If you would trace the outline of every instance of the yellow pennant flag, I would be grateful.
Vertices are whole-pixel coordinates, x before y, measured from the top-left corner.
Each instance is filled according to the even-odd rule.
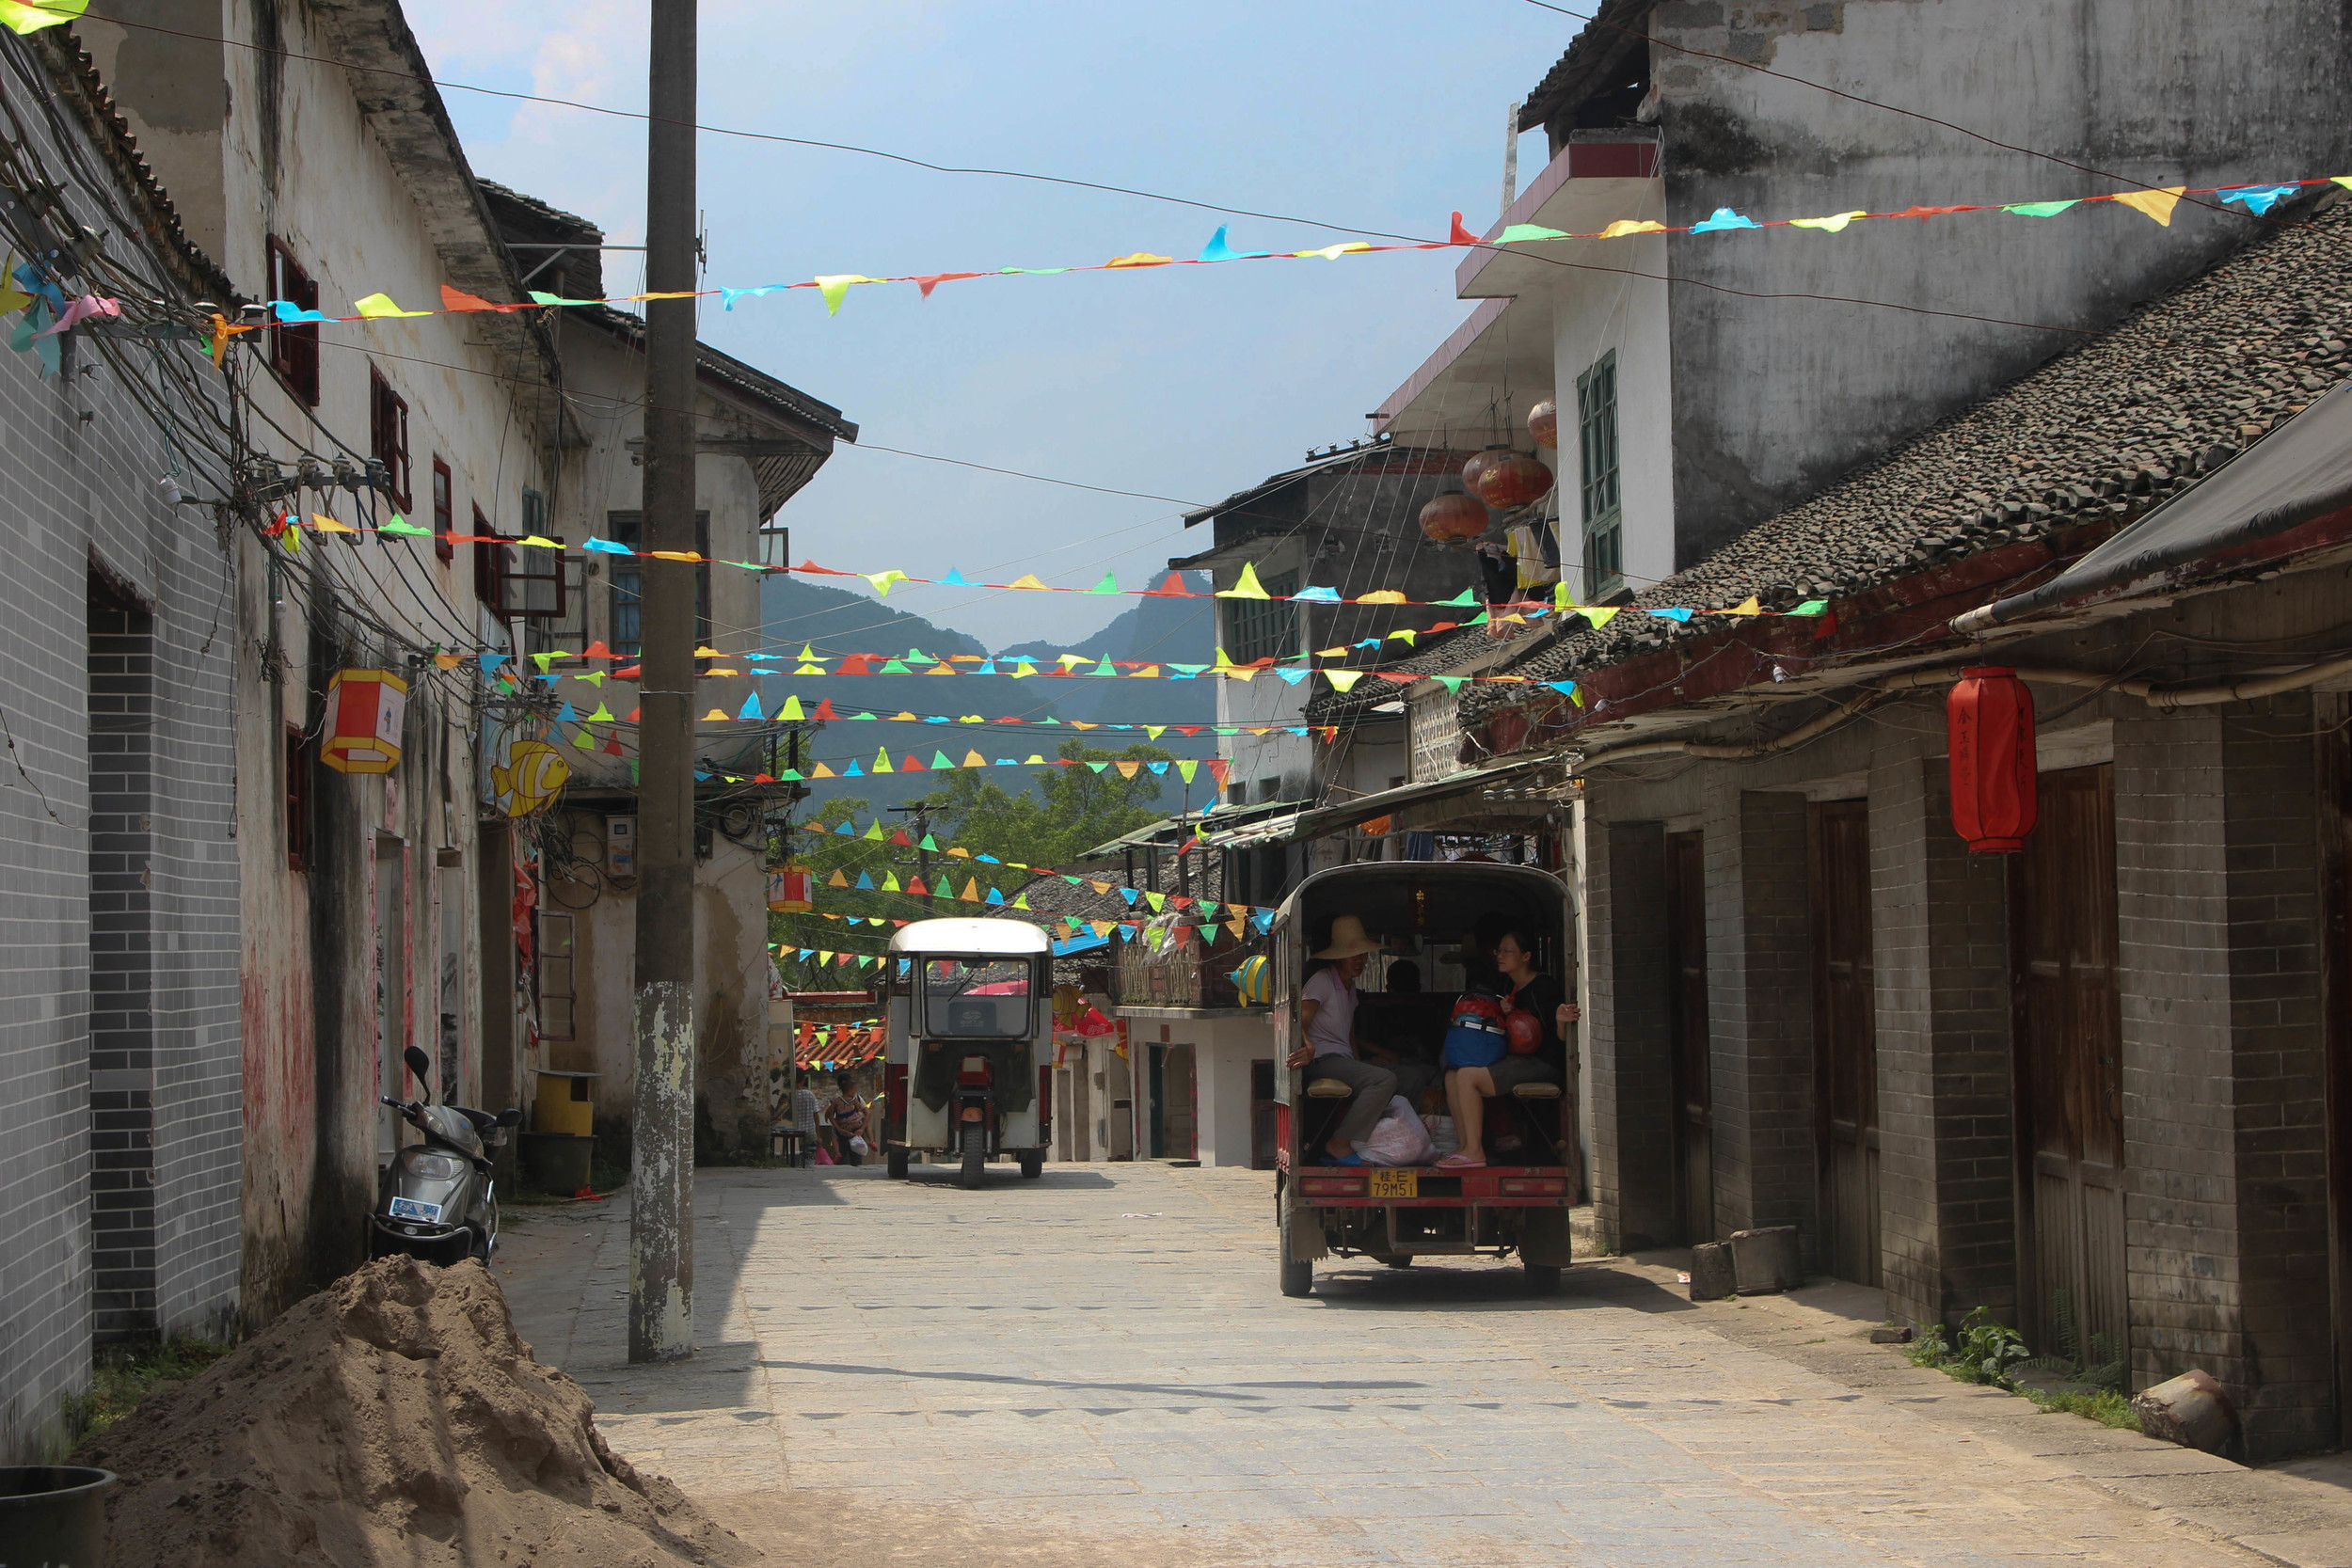
[[[1260,581],[1254,568],[1254,563],[1245,562],[1239,578],[1233,588],[1216,591],[1215,596],[1263,600],[1271,597]]]
[[[1611,239],[1636,234],[1665,231],[1665,226],[1654,220],[1616,220],[1608,225],[1601,232],[1600,238]]]
[[[1866,210],[1854,210],[1822,217],[1790,220],[1790,226],[1817,230],[1833,233],[1841,231],[1852,220],[1867,217]]]
[[[1133,779],[1142,766],[1138,760],[1120,760],[1114,764],[1123,778]]]
[[[2116,202],[2140,212],[2160,225],[2169,227],[2176,204],[2186,189],[2183,186],[2162,188],[2117,194],[2111,198]]]

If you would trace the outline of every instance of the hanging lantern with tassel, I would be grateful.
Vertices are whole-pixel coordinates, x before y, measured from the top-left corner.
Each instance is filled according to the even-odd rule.
[[[1537,447],[1556,450],[1558,445],[1558,420],[1556,403],[1548,399],[1536,404],[1530,411],[1527,422],[1531,437]]]
[[[1419,515],[1419,524],[1425,536],[1436,544],[1453,546],[1477,538],[1486,531],[1489,522],[1487,507],[1476,498],[1462,491],[1455,490],[1439,493],[1423,505]]]
[[[1538,460],[1504,446],[1494,446],[1468,460],[1462,471],[1462,480],[1469,492],[1497,511],[1510,511],[1535,501],[1553,487],[1552,471]]]
[[[2018,853],[2036,824],[2038,800],[2032,694],[2012,668],[1999,667],[1966,668],[1947,697],[1947,715],[1952,822],[1973,854]]]
[[[400,762],[407,681],[386,670],[343,669],[331,676],[326,699],[326,726],[321,747],[321,760],[329,768],[346,773],[377,774],[389,772]]]

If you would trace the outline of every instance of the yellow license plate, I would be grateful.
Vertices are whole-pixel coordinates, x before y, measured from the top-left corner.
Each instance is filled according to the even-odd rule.
[[[1410,1168],[1375,1168],[1369,1172],[1368,1196],[1375,1198],[1412,1198],[1418,1196],[1418,1171]]]

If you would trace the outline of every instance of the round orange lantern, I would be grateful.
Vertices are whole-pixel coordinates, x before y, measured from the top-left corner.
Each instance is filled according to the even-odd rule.
[[[1538,447],[1551,449],[1558,447],[1558,420],[1556,404],[1550,400],[1545,400],[1535,404],[1530,411],[1527,423],[1531,437]]]
[[[2008,667],[1966,668],[1947,699],[1952,822],[1972,853],[2015,853],[2036,826],[2038,801],[2033,705],[2030,690]]]
[[[332,675],[326,694],[326,713],[321,760],[328,767],[346,773],[379,774],[390,771],[400,760],[407,681],[385,670],[344,669]]]
[[[1460,491],[1449,491],[1438,495],[1425,503],[1419,515],[1419,524],[1425,536],[1434,542],[1443,545],[1463,543],[1480,536],[1489,527],[1487,507],[1474,497]]]
[[[1491,447],[1468,461],[1461,473],[1467,490],[1492,509],[1503,511],[1515,509],[1538,499],[1553,487],[1552,471],[1537,459],[1518,452],[1506,446]]]

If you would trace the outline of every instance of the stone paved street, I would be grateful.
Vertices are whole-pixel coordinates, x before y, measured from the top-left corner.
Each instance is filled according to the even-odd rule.
[[[518,1212],[501,1271],[526,1338],[589,1387],[615,1449],[677,1481],[739,1531],[792,1563],[1166,1563],[1561,1565],[2115,1563],[2253,1564],[2265,1559],[2086,1475],[2169,1476],[2233,1466],[1962,1386],[1865,1345],[1848,1358],[1867,1376],[1832,1375],[1804,1362],[1867,1339],[1867,1322],[1783,1302],[1692,1308],[1656,1269],[1581,1264],[1556,1300],[1528,1299],[1515,1268],[1479,1261],[1321,1271],[1312,1302],[1279,1297],[1269,1250],[1271,1178],[1262,1173],[1128,1164],[1052,1167],[1039,1183],[998,1169],[985,1193],[961,1192],[936,1167],[896,1184],[877,1170],[703,1172],[698,1180],[698,1357],[681,1368],[625,1366],[626,1212],[622,1204]]]

